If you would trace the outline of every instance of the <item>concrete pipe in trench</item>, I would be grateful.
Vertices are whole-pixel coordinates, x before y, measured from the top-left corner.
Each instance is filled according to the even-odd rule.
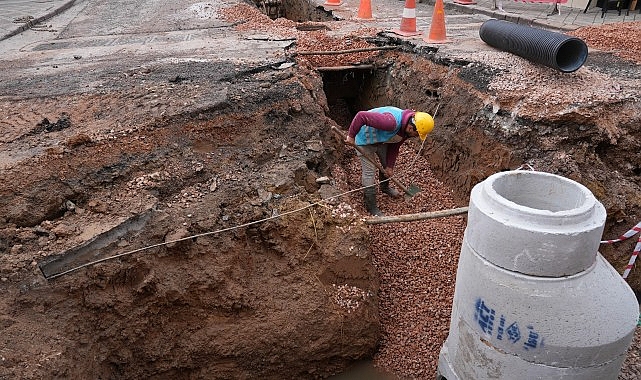
[[[501,50],[513,53],[531,61],[568,73],[578,70],[586,62],[588,51],[586,43],[581,39],[560,33],[535,28],[516,24],[502,20],[490,19],[483,23],[479,31],[480,38],[489,45]]]

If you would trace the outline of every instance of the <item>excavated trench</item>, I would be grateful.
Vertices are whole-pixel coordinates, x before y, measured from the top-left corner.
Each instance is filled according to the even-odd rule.
[[[479,104],[478,92],[492,94],[487,85],[503,70],[487,66],[471,64],[467,61],[441,60],[433,53],[439,49],[424,47],[412,51],[429,62],[418,64],[408,62],[391,54],[362,62],[351,62],[361,68],[321,71],[329,109],[327,115],[345,129],[357,111],[384,105],[393,105],[431,112],[441,107],[442,118],[437,121],[438,129],[423,155],[427,158],[435,175],[446,184],[459,204],[467,204],[469,192],[474,185],[495,172],[520,168],[528,168],[560,174],[586,185],[606,207],[609,213],[603,239],[618,237],[633,227],[641,217],[641,200],[639,193],[641,170],[641,155],[638,142],[634,137],[639,131],[638,121],[633,98],[626,104],[596,104],[590,119],[580,116],[576,118],[532,120],[518,115],[518,103],[513,111],[497,109],[495,104]],[[612,72],[617,69],[633,80],[638,78],[633,65],[617,59],[606,53],[593,51],[588,62],[590,69],[599,72]],[[305,1],[283,1],[280,5],[281,15],[295,21],[317,21],[323,9],[315,8]],[[635,248],[636,239],[630,239],[615,246],[602,244],[600,251],[618,271],[622,272]],[[594,133],[592,126],[600,124],[599,120],[610,112],[620,113],[617,123],[623,132],[618,142],[609,133]],[[641,276],[634,275],[626,279],[637,295],[641,295]],[[405,44],[387,34],[387,41],[374,38],[368,41],[376,45]],[[520,131],[514,134],[497,125]],[[456,78],[450,78],[452,68],[457,70]]]
[[[471,187],[491,174],[524,166],[567,176],[589,187],[609,211],[605,236],[617,236],[636,223],[639,216],[639,147],[632,137],[640,131],[635,119],[622,127],[630,131],[614,145],[608,137],[587,127],[596,123],[584,117],[538,120],[517,116],[486,101],[487,85],[499,72],[493,68],[435,58],[432,50],[414,50],[397,39],[380,37],[372,43],[400,46],[398,50],[377,54],[364,61],[373,68],[318,71],[302,58],[295,67],[247,67],[234,63],[163,62],[144,74],[136,72],[95,93],[67,96],[34,82],[32,99],[28,93],[19,101],[67,113],[68,128],[43,132],[37,124],[3,142],[12,147],[39,147],[30,159],[17,160],[6,167],[0,190],[0,210],[4,218],[0,238],[1,251],[10,252],[1,269],[3,297],[0,324],[5,348],[0,348],[0,378],[183,378],[236,379],[325,378],[341,372],[354,363],[377,357],[386,327],[381,319],[382,269],[372,262],[382,253],[372,251],[387,231],[366,226],[359,194],[340,195],[359,185],[354,178],[354,154],[330,134],[331,124],[346,128],[356,111],[389,104],[437,113],[437,127],[422,150],[416,142],[406,144],[409,157],[420,152],[420,161],[439,188],[439,194],[424,194],[425,204],[404,204],[421,213],[443,205],[466,205]],[[332,15],[303,3],[263,1],[256,5],[272,17],[285,16],[294,21],[332,19]],[[430,310],[431,323],[426,330],[436,355],[447,328],[448,309]],[[633,241],[601,251],[617,269],[623,268],[632,250]],[[434,243],[423,236],[420,248],[455,258],[458,242]],[[136,93],[136,76],[145,75],[145,90],[153,86],[164,114],[148,106],[150,99]],[[183,99],[208,99],[191,110],[160,101],[178,96]],[[456,263],[449,270],[431,274],[439,284],[448,284]],[[67,105],[98,101],[106,104],[100,111]],[[80,130],[75,120],[93,120],[96,130]],[[119,69],[116,63],[104,77],[115,77]],[[641,289],[638,276],[629,279],[633,288]],[[182,79],[168,90],[167,78]],[[461,233],[463,222],[447,227]],[[118,104],[130,102],[131,112]],[[64,83],[64,73],[52,79]],[[224,91],[207,85],[224,84]]]
[[[331,21],[335,19],[331,12],[313,4],[309,1],[302,0],[253,0],[254,5],[264,14],[274,20],[278,18],[285,18],[296,22],[315,21]]]

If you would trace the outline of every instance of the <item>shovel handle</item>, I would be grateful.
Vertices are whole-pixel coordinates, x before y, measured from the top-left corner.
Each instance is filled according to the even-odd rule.
[[[371,163],[376,167],[382,172],[385,173],[383,166],[379,162],[374,159],[370,158],[358,145],[352,145],[367,161]],[[392,176],[388,178],[392,181],[407,194],[411,196],[414,194],[405,187],[405,186]],[[337,135],[341,137],[344,142],[347,136],[340,130],[335,126],[330,127]]]

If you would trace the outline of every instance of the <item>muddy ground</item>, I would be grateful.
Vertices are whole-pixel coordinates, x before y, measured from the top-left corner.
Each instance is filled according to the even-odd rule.
[[[331,124],[345,128],[356,110],[389,103],[437,112],[437,127],[423,148],[413,141],[402,154],[403,181],[418,183],[424,191],[412,201],[394,202],[380,196],[381,207],[389,214],[430,211],[466,205],[470,188],[494,172],[525,167],[560,174],[587,185],[608,209],[605,237],[616,237],[641,220],[639,109],[639,64],[608,49],[605,43],[591,46],[590,60],[575,75],[562,75],[502,52],[451,53],[417,47],[370,27],[342,34],[335,21],[295,22],[281,19],[272,22],[253,8],[229,2],[207,8],[187,8],[196,15],[192,31],[177,35],[147,23],[144,32],[164,37],[163,51],[125,28],[114,31],[99,23],[106,33],[83,40],[91,15],[112,14],[117,6],[89,2],[53,39],[40,40],[0,61],[0,281],[0,378],[209,378],[327,378],[362,360],[372,360],[382,371],[401,378],[433,378],[439,347],[446,336],[459,241],[465,226],[464,216],[404,227],[367,225],[360,197],[356,157],[330,134]],[[621,272],[629,259],[634,241],[603,247],[602,253]],[[339,56],[303,56],[302,51],[384,46],[397,49]],[[370,70],[319,71],[315,69],[355,63],[374,65]],[[641,291],[641,276],[633,270],[628,283]],[[235,45],[216,39],[222,29],[225,39],[238,38]],[[99,52],[98,39],[110,39]]]

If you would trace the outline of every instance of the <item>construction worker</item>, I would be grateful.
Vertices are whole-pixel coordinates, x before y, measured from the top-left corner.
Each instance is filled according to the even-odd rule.
[[[356,114],[351,123],[346,138],[346,143],[357,146],[372,160],[379,159],[384,172],[380,172],[374,164],[367,160],[359,151],[358,155],[361,161],[362,173],[362,184],[364,188],[364,201],[367,211],[374,216],[382,216],[383,214],[377,206],[376,193],[376,172],[379,171],[380,188],[382,192],[394,198],[402,196],[397,190],[390,187],[389,178],[393,175],[395,163],[401,146],[407,138],[418,136],[423,141],[434,126],[434,120],[430,114],[409,109],[402,109],[391,106],[385,106],[372,109],[368,111],[361,111]]]

